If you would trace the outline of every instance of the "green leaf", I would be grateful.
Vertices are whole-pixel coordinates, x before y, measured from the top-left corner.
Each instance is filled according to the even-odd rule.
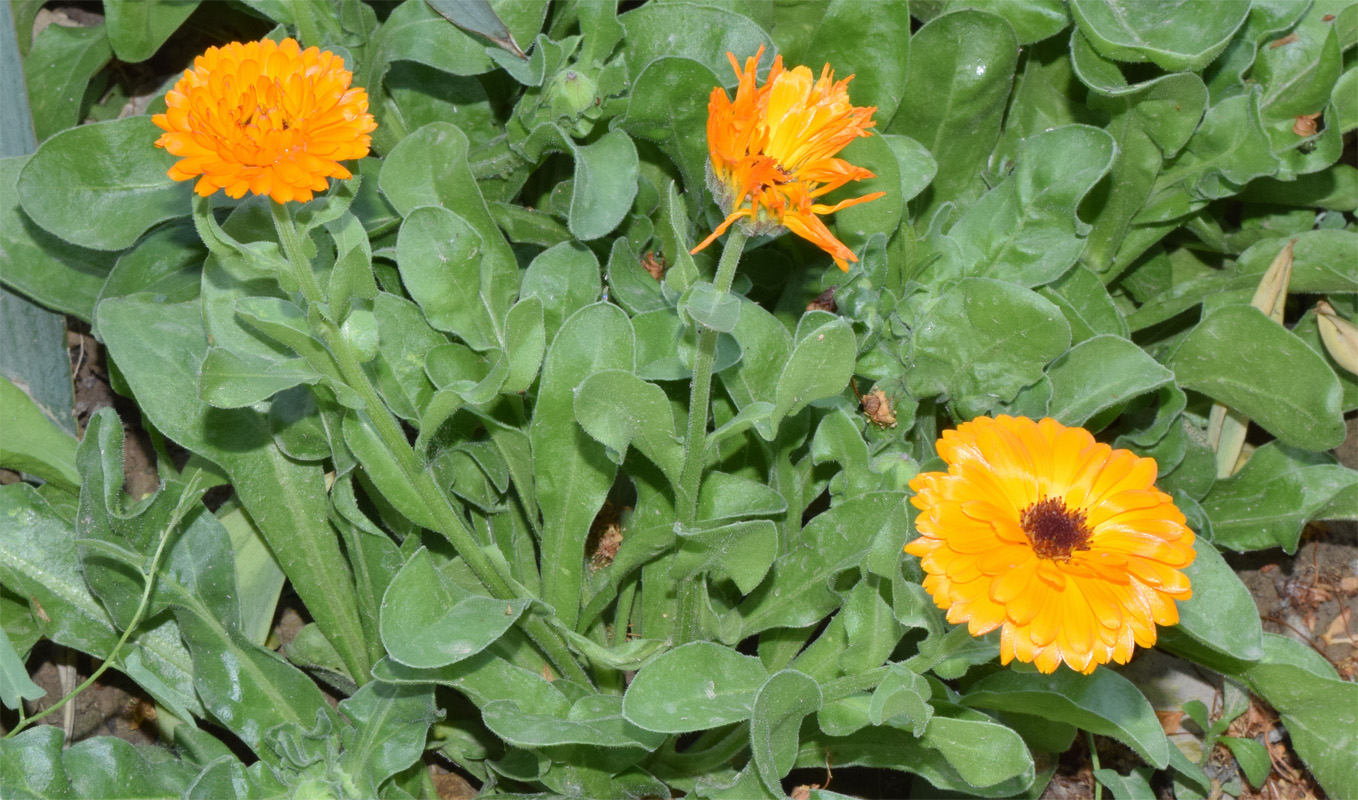
[[[1262,787],[1272,769],[1272,762],[1266,747],[1253,739],[1246,739],[1230,736],[1224,736],[1217,740],[1228,747],[1251,786]]]
[[[1089,676],[1063,669],[1049,675],[1005,671],[983,678],[968,689],[961,702],[969,706],[1031,714],[1055,721],[1068,723],[1097,734],[1115,738],[1132,748],[1149,763],[1162,770],[1168,763],[1170,746],[1149,702],[1131,682],[1112,670],[1098,669]]]
[[[663,56],[677,56],[699,62],[715,74],[729,76],[726,80],[734,82],[726,54],[733,53],[741,65],[763,45],[766,49],[765,58],[771,60],[773,47],[770,38],[756,23],[747,17],[715,6],[683,3],[664,3],[644,6],[617,16],[625,31],[622,52],[630,73],[640,75],[645,67],[654,60]]]
[[[907,136],[892,134],[881,134],[882,138],[891,149],[896,158],[901,181],[899,196],[902,205],[922,192],[932,181],[937,172],[938,166],[930,152],[919,143]]]
[[[709,521],[755,517],[776,517],[786,513],[787,503],[782,494],[762,482],[723,472],[711,471],[704,476],[699,494],[698,519]]]
[[[109,654],[117,639],[117,633],[107,612],[86,586],[77,557],[74,530],[30,485],[20,483],[0,487],[0,513],[6,521],[7,534],[0,542],[0,574],[5,586],[27,598],[42,610],[43,634],[52,640],[97,656]]]
[[[731,648],[711,642],[699,641],[680,646],[661,655],[640,670],[629,685],[623,699],[623,715],[627,721],[643,729],[663,733],[681,733],[704,730],[748,719],[753,714],[757,695],[769,677],[767,671],[757,657],[741,655]]]
[[[1012,175],[977,202],[947,234],[958,246],[956,265],[962,275],[990,277],[1032,287],[1053,281],[1074,264],[1084,246],[1080,236],[1088,229],[1074,213],[1083,198],[1110,168],[1115,150],[1114,140],[1106,132],[1088,126],[1074,125],[1046,131],[1024,141],[1016,157],[1018,162]],[[934,268],[948,276],[949,259],[945,257],[943,266]]]
[[[0,448],[0,464],[9,469],[27,473],[72,489],[79,488],[80,478],[75,467],[75,439],[58,427],[28,395],[7,378],[0,376],[0,425],[5,432]]]
[[[1200,539],[1195,543],[1196,559],[1184,571],[1191,583],[1193,594],[1190,599],[1178,603],[1179,623],[1172,630],[1175,636],[1184,634],[1210,650],[1241,662],[1253,662],[1262,657],[1262,627],[1259,621],[1259,611],[1248,590],[1234,571],[1209,542]],[[1172,641],[1167,641],[1166,646],[1174,650]]]
[[[963,780],[974,786],[992,786],[1033,769],[1031,756],[1019,735],[1006,726],[977,715],[979,718],[956,718],[936,716],[931,720],[920,743],[941,752]]]
[[[308,676],[273,652],[249,643],[238,631],[188,613],[178,613],[177,617],[184,640],[194,657],[194,687],[210,717],[235,734],[263,759],[277,763],[278,756],[266,742],[267,732],[276,725],[294,725],[309,729],[319,716],[330,712],[321,691]]]
[[[197,776],[197,770],[158,748],[138,747],[113,736],[96,736],[73,745],[62,755],[62,765],[71,782],[70,787],[74,797],[98,797],[111,799],[177,796],[188,789]]]
[[[568,228],[580,240],[587,241],[600,238],[616,228],[628,212],[637,193],[639,163],[635,145],[624,131],[614,130],[586,146],[570,143],[575,159],[575,171],[568,218]]]
[[[380,625],[382,640],[391,658],[401,664],[416,668],[436,668],[453,664],[481,652],[504,634],[522,614],[529,604],[527,600],[504,601],[469,593],[439,571],[426,550],[421,548],[406,563],[392,581],[383,598]]]
[[[432,687],[416,688],[372,682],[360,688],[356,693],[339,704],[339,712],[353,725],[354,730],[342,729],[340,735],[344,750],[339,759],[341,768],[353,781],[359,792],[367,796],[377,796],[379,787],[391,776],[414,764],[423,753],[429,726],[443,715],[436,707]]]
[[[1236,550],[1252,550],[1280,546],[1288,553],[1295,552],[1303,528],[1314,519],[1353,519],[1358,492],[1358,472],[1339,465],[1330,455],[1305,452],[1273,441],[1255,450],[1243,468],[1231,478],[1216,482],[1202,502],[1203,509],[1211,519],[1214,541],[1220,545]]]
[[[531,748],[571,745],[589,745],[605,748],[634,748],[652,750],[660,746],[665,736],[636,727],[622,716],[622,697],[593,695],[584,697],[577,701],[564,716],[535,713],[533,709],[523,709],[514,700],[496,700],[482,708],[483,721],[494,733],[515,746]]]
[[[892,670],[873,692],[867,715],[874,725],[884,725],[891,721],[895,727],[905,727],[904,722],[909,722],[911,732],[917,736],[923,735],[935,712],[931,705],[932,691],[927,680],[918,673],[903,666],[893,665]]]
[[[352,585],[337,538],[326,518],[325,484],[322,464],[300,464],[289,459],[273,443],[267,416],[247,409],[219,410],[204,405],[197,397],[198,374],[208,347],[199,306],[194,304],[163,305],[127,299],[106,300],[100,308],[101,328],[110,354],[151,423],[169,438],[221,466],[229,474],[235,490],[317,624],[340,653],[353,676],[367,674],[367,658]]]
[[[203,362],[198,394],[204,401],[215,407],[227,409],[248,407],[300,384],[314,384],[322,379],[322,375],[300,358],[269,359],[249,354],[237,354],[221,348],[210,347]]]
[[[148,60],[185,21],[199,5],[199,0],[110,0],[104,4],[108,40],[119,60],[130,63]]]
[[[1256,280],[1261,279],[1269,266],[1288,242],[1294,241],[1292,270],[1287,291],[1294,293],[1358,293],[1358,277],[1352,269],[1347,269],[1347,260],[1358,246],[1358,233],[1343,229],[1307,231],[1294,239],[1280,238],[1264,239],[1241,254],[1237,262],[1237,268],[1241,275],[1257,276]]]
[[[424,206],[412,211],[402,224],[397,243],[397,258],[403,282],[413,299],[419,304],[430,324],[439,329],[453,333],[474,349],[482,351],[497,347],[503,339],[502,322],[514,298],[518,276],[514,262],[501,259],[473,226],[455,212],[433,206]]]
[[[965,10],[941,16],[927,24],[912,36],[905,93],[895,117],[884,128],[887,133],[907,135],[928,149],[939,169],[925,198],[931,206],[956,198],[972,185],[996,142],[1018,59],[1018,43],[1012,27],[1003,19],[988,13]],[[958,48],[956,42],[967,42],[967,48]]]
[[[541,302],[546,341],[552,341],[566,318],[599,299],[601,290],[598,260],[588,248],[578,243],[564,243],[549,248],[536,256],[523,274],[520,290],[521,299],[535,297]]]
[[[1324,359],[1289,331],[1252,306],[1225,305],[1205,317],[1176,350],[1170,364],[1181,387],[1199,391],[1249,418],[1285,443],[1310,450],[1325,450],[1338,446],[1344,439],[1340,383]]]
[[[1124,776],[1114,770],[1105,768],[1097,770],[1093,773],[1099,783],[1109,788],[1116,800],[1154,800],[1157,796],[1150,783],[1149,777],[1152,770],[1144,767],[1132,769],[1131,773]]]
[[[70,27],[59,25],[48,25],[39,33],[23,63],[25,80],[27,84],[34,133],[40,143],[59,132],[80,123],[84,96],[91,79],[111,58],[113,52],[110,46],[109,36],[103,23],[89,26]],[[152,139],[144,144],[149,148]]]
[[[778,532],[774,522],[767,520],[745,520],[678,531],[678,551],[671,569],[671,577],[677,581],[686,581],[704,573],[711,572],[731,579],[743,594],[753,591],[765,576],[777,555],[778,545]]]
[[[832,579],[838,574],[859,564],[871,545],[876,534],[885,527],[905,523],[904,493],[878,492],[846,500],[813,518],[801,531],[794,546],[774,563],[771,576],[743,601],[738,608],[742,621],[742,634],[746,636],[775,627],[802,627],[816,623],[843,603],[840,596],[831,589]]]
[[[377,292],[371,314],[356,309],[345,322],[346,329],[356,319],[374,319],[378,328],[367,335],[376,337],[380,345],[375,357],[364,366],[373,376],[383,398],[394,413],[406,420],[418,420],[421,410],[428,407],[435,390],[425,370],[428,355],[438,347],[447,345],[447,338],[429,326],[417,305],[400,296],[386,292]]]
[[[1200,71],[1225,49],[1235,31],[1244,23],[1250,8],[1249,0],[1224,0],[1205,6],[1193,0],[1167,0],[1150,5],[1129,0],[1071,0],[1071,12],[1080,29],[1100,53],[1109,58],[1134,62],[1150,61],[1167,71]]]
[[[1199,127],[1180,154],[1169,164],[1157,184],[1167,185],[1181,180],[1193,199],[1213,199],[1237,194],[1251,179],[1274,174],[1279,168],[1260,116],[1259,103],[1260,95],[1257,90],[1225,99],[1208,109]],[[1172,212],[1152,216],[1178,216],[1193,209],[1185,205],[1173,207]],[[1150,205],[1156,205],[1154,196]]]
[[[1007,20],[1015,30],[1020,44],[1028,45],[1050,37],[1064,29],[1070,24],[1069,13],[1064,2],[1060,0],[1010,0],[1004,3],[992,3],[987,0],[926,0],[913,4],[911,13],[928,22],[936,14],[946,13],[963,8],[973,8],[997,14]]]
[[[855,165],[869,170],[875,176],[854,182],[836,196],[862,196],[883,191],[885,196],[835,212],[835,226],[845,244],[861,254],[868,239],[879,232],[889,235],[900,227],[907,198],[901,190],[922,177],[921,173],[935,166],[926,152],[922,163],[902,163],[901,159],[914,157],[911,152],[924,150],[906,137],[896,137],[898,146],[908,142],[899,154],[883,136],[873,135],[852,140],[840,153],[840,157]],[[854,93],[854,103],[863,103]],[[893,4],[883,8],[899,8]],[[902,169],[907,171],[908,175],[901,175]]]
[[[782,791],[781,779],[793,768],[798,751],[798,734],[803,719],[821,708],[822,696],[819,684],[809,676],[790,668],[770,676],[756,695],[750,723],[750,744],[753,761],[767,789],[776,794]]]
[[[787,364],[794,340],[785,326],[774,316],[757,304],[742,298],[742,310],[733,335],[742,350],[742,358],[730,367],[720,372],[722,383],[739,408],[744,408],[755,402],[773,402],[781,374]],[[765,438],[772,439],[773,435],[770,430]]]
[[[590,374],[607,369],[633,370],[634,364],[634,334],[627,316],[619,307],[599,302],[579,310],[566,321],[548,348],[529,434],[532,445],[534,487],[543,519],[542,540],[543,598],[567,626],[572,628],[579,612],[585,541],[591,524],[614,481],[617,466],[608,458],[605,446],[590,438],[576,422],[574,391]]]
[[[700,281],[689,288],[679,302],[679,311],[696,324],[704,326],[723,333],[733,332],[738,322],[741,304],[737,296],[724,292],[720,292],[710,283]]]
[[[934,717],[923,738],[916,738],[911,732],[890,726],[865,728],[843,737],[833,737],[817,732],[804,736],[796,767],[823,767],[828,762],[842,766],[864,766],[908,771],[921,776],[936,787],[969,796],[986,797],[1009,797],[1023,793],[1034,781],[1033,759],[1016,732],[977,713],[960,709],[965,718]]]
[[[1338,679],[1332,668],[1305,645],[1275,634],[1264,634],[1264,658],[1242,674],[1252,689],[1279,712],[1291,737],[1292,745],[1329,795],[1333,797],[1358,796],[1358,779],[1351,767],[1358,759],[1358,740],[1350,734],[1358,727],[1358,685]]]
[[[831,63],[838,78],[854,75],[849,94],[855,106],[876,106],[879,125],[884,125],[894,117],[904,94],[910,50],[908,43],[911,27],[911,12],[916,10],[905,3],[887,3],[876,6],[872,14],[863,14],[863,7],[854,0],[837,0],[823,5],[823,11],[807,38],[791,49],[783,47],[782,54],[789,65],[806,64],[817,74],[822,63]]]
[[[507,313],[504,322],[506,353],[509,368],[501,392],[525,392],[536,380],[546,350],[546,336],[543,304],[535,297],[521,298]]]
[[[686,190],[697,195],[705,189],[705,167],[708,157],[707,149],[702,137],[687,134],[702,129],[706,124],[708,94],[720,81],[708,66],[687,58],[661,57],[647,63],[632,87],[626,111],[616,124],[632,136],[654,142],[679,168]]]
[[[12,738],[0,738],[0,784],[9,787],[27,797],[44,798],[64,798],[77,796],[71,794],[71,781],[64,769],[62,756],[65,737],[62,730],[57,726],[37,725]]]
[[[18,653],[5,630],[0,629],[0,704],[9,709],[18,709],[22,700],[36,700],[46,695],[46,691],[31,680],[23,660]]]
[[[1060,278],[1038,290],[1040,294],[1057,305],[1071,325],[1073,342],[1078,344],[1101,334],[1111,334],[1125,338],[1129,332],[1127,323],[1106,289],[1102,280],[1088,267],[1077,265]]]
[[[1077,344],[1051,364],[1046,372],[1052,383],[1052,395],[1047,414],[1068,426],[1082,426],[1100,412],[1174,382],[1174,374],[1129,340],[1112,334],[1103,334]]]
[[[967,278],[959,282],[924,313],[912,339],[910,356],[913,366],[906,374],[907,386],[916,398],[944,393],[956,406],[960,417],[969,418],[986,412],[997,401],[1011,401],[1022,387],[1040,379],[1044,366],[1068,349],[1071,329],[1058,307],[1035,293],[1009,283],[981,278]]]
[[[400,216],[407,217],[417,206],[428,205],[442,206],[463,218],[482,237],[487,255],[498,269],[516,265],[513,253],[489,212],[467,160],[470,144],[465,132],[449,122],[437,122],[426,125],[403,139],[383,160],[378,181],[381,191]],[[408,0],[392,15],[409,6],[423,7],[423,0]],[[393,26],[390,17],[383,30]],[[450,27],[440,21],[442,28]]]
[[[675,428],[674,416],[666,393],[658,386],[645,382],[628,371],[615,369],[594,372],[575,389],[574,405],[576,418],[587,434],[607,447],[610,458],[620,466],[629,445],[633,445],[661,469],[672,484],[677,486],[684,456]]]
[[[107,254],[73,245],[36,225],[20,208],[17,181],[21,171],[28,162],[28,157],[0,158],[0,281],[47,307],[88,320],[92,318],[96,300],[108,275]]]
[[[190,220],[185,219],[157,227],[139,240],[133,247],[119,256],[99,291],[95,305],[105,299],[141,295],[159,302],[174,303],[196,299],[200,293],[202,265],[208,252]],[[98,319],[92,321],[94,330],[98,334]]]
[[[362,411],[350,411],[343,416],[343,432],[344,442],[382,495],[397,511],[418,526],[432,530],[440,530],[443,526],[434,511],[430,509],[414,486],[412,477],[408,475],[377,432],[369,415]]]
[[[187,215],[190,211],[191,183],[171,181],[166,172],[176,159],[153,144],[160,131],[147,117],[131,117],[126,119],[80,126],[47,139],[19,173],[17,187],[23,210],[39,225],[72,244],[97,250],[122,250],[132,245],[145,231],[159,222]]]
[[[793,345],[777,381],[773,398],[775,405],[774,419],[778,419],[795,414],[812,402],[837,395],[846,388],[853,371],[856,353],[856,340],[851,328],[842,318],[821,312],[806,314],[799,322]]]

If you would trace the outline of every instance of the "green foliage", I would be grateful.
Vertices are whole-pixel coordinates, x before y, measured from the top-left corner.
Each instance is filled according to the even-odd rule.
[[[25,717],[0,744],[0,786],[36,796],[433,796],[420,771],[433,750],[493,793],[592,796],[784,797],[793,768],[861,766],[910,772],[919,796],[1037,797],[1078,728],[1120,740],[1145,766],[1095,774],[1118,797],[1148,796],[1156,769],[1208,791],[1204,774],[1168,742],[1145,692],[1113,667],[1045,674],[995,664],[999,640],[947,625],[901,547],[916,534],[908,480],[939,465],[933,445],[941,430],[981,414],[1048,416],[1149,457],[1199,536],[1179,625],[1159,631],[1165,649],[1243,685],[1279,710],[1296,750],[1332,797],[1353,795],[1353,689],[1305,648],[1262,631],[1250,594],[1217,550],[1295,549],[1308,522],[1356,518],[1358,474],[1333,459],[1358,389],[1310,310],[1319,294],[1352,320],[1358,174],[1339,159],[1358,122],[1358,4],[1183,0],[715,2],[580,3],[414,0],[374,8],[358,0],[222,3],[104,0],[104,24],[19,37],[38,150],[0,161],[0,281],[38,303],[88,321],[107,348],[112,376],[162,450],[159,490],[137,499],[122,490],[122,427],[110,410],[94,415],[78,445],[11,381],[0,382],[1,464],[27,477],[0,490],[0,702],[10,709],[39,693],[24,666],[40,636],[92,655],[137,683],[169,718],[173,751],[97,737],[64,749],[59,732]],[[283,209],[262,198],[200,198],[165,174],[172,161],[145,114],[119,119],[127,65],[183,58],[205,14],[229,33],[270,27],[343,55],[378,122],[372,153],[315,200]],[[859,259],[843,274],[820,249],[794,236],[751,240],[735,274],[720,245],[689,253],[721,220],[707,177],[707,98],[762,46],[765,70],[775,57],[848,77],[854,104],[876,107],[876,128],[841,154],[875,174],[825,202],[879,190],[887,194],[825,220]],[[1243,465],[1218,477],[1212,404],[1257,424]],[[285,579],[313,621],[280,654],[265,645]],[[1267,753],[1186,705],[1257,786],[1268,773]],[[1284,325],[1250,303],[1288,242],[1293,255]],[[853,396],[884,392],[896,423],[868,421]],[[233,499],[208,507],[201,493],[221,483]],[[806,308],[829,291],[836,310]],[[179,469],[165,442],[191,454]]]

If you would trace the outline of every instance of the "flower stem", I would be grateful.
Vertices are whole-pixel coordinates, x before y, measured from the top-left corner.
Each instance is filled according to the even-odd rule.
[[[1102,800],[1102,786],[1096,774],[1100,769],[1099,757],[1095,743],[1093,732],[1086,730],[1085,733],[1091,760],[1091,774],[1093,781],[1093,792],[1094,800]]]
[[[696,520],[699,492],[707,448],[707,430],[711,396],[711,382],[719,332],[703,326],[698,335],[698,346],[693,369],[687,431],[684,444],[684,459],[676,494],[680,523],[686,527],[691,526]],[[700,591],[699,580],[685,581],[678,586],[678,627],[676,645],[692,641],[698,630]],[[747,235],[739,225],[732,228],[717,268],[714,284],[719,296],[729,293],[739,260],[748,239]]]
[[[393,457],[407,482],[414,487],[426,507],[439,524],[439,532],[446,537],[489,593],[497,599],[520,599],[512,584],[477,544],[471,532],[421,463],[400,426],[370,380],[353,348],[332,320],[323,320],[320,333],[344,380],[364,401],[363,413],[367,415],[385,448]],[[324,303],[325,299],[301,247],[300,238],[287,206],[271,201],[274,220],[282,245],[308,304]],[[531,613],[522,617],[522,628],[563,675],[587,687],[591,682],[558,633],[542,618]]]
[[[165,548],[185,516],[202,496],[199,486],[203,474],[200,470],[190,478],[181,495],[177,505],[163,529],[155,552],[149,565],[143,572],[144,586],[138,607],[119,639],[102,662],[85,681],[55,703],[32,717],[22,717],[18,723],[4,738],[11,738],[33,723],[37,722],[60,709],[96,682],[108,668],[115,664],[124,647],[142,621],[155,585],[156,577]]]

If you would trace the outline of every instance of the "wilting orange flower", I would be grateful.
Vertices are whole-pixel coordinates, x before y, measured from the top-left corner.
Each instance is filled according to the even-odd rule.
[[[363,157],[369,152],[370,132],[376,128],[364,88],[350,88],[352,76],[338,55],[312,47],[302,51],[298,43],[290,38],[278,43],[268,40],[209,48],[166,96],[167,112],[153,116],[153,122],[166,132],[154,143],[181,158],[167,173],[178,182],[200,176],[194,190],[204,197],[224,188],[228,196],[239,199],[247,191],[281,202],[311,200],[313,192],[326,190],[328,178],[348,179],[352,173],[338,162]]]
[[[710,94],[707,134],[709,150],[709,187],[726,216],[722,224],[691,252],[702,250],[735,222],[744,218],[751,234],[774,234],[784,227],[827,251],[842,270],[848,271],[847,261],[858,261],[851,251],[829,231],[819,216],[884,196],[884,191],[846,200],[830,206],[813,201],[851,181],[874,177],[874,173],[834,156],[852,140],[867,135],[876,107],[853,107],[845,89],[852,76],[834,83],[832,71],[827,63],[817,81],[807,67],[799,66],[785,72],[780,55],[775,59],[764,87],[756,88],[756,69],[763,47],[747,61],[742,72],[733,54],[727,54],[740,82],[733,102],[720,86]]]
[[[967,622],[971,633],[978,636],[1001,626],[1001,659],[1034,662],[1041,672],[1050,673],[1062,662],[1086,674],[1101,663],[1129,661],[1135,645],[1152,646],[1156,640],[1156,626],[1178,622],[1176,602],[1192,596],[1189,581],[1181,570],[1195,560],[1194,535],[1169,496],[1155,488],[1156,461],[1096,442],[1086,429],[1065,427],[1053,419],[980,417],[944,433],[936,448],[949,467],[948,473],[922,473],[911,480],[920,536],[905,546],[905,552],[921,557],[925,586],[952,623]]]

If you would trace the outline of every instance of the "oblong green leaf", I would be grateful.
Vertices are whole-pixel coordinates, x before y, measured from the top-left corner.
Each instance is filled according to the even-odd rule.
[[[1211,519],[1214,542],[1237,551],[1281,547],[1288,553],[1295,552],[1303,529],[1314,519],[1353,519],[1358,516],[1358,472],[1339,465],[1331,455],[1301,451],[1273,441],[1254,451],[1243,468],[1231,478],[1216,482],[1202,502],[1203,509]]]
[[[587,433],[610,450],[611,457],[620,465],[629,445],[633,445],[661,469],[672,483],[677,485],[684,455],[674,427],[674,417],[668,398],[662,389],[622,370],[605,370],[594,373],[584,380],[575,391],[574,405],[576,418]]]
[[[1197,390],[1241,413],[1287,444],[1317,452],[1338,446],[1344,440],[1345,430],[1341,408],[1342,391],[1338,379],[1325,360],[1297,337],[1253,306],[1227,305],[1206,316],[1176,350],[1170,365],[1182,387]]]
[[[575,236],[584,241],[600,238],[616,228],[629,210],[636,195],[639,164],[636,148],[630,137],[621,130],[613,130],[590,144],[579,146],[572,144],[575,161],[574,179],[568,217],[568,227]]]
[[[578,425],[574,406],[575,390],[591,373],[614,368],[629,372],[634,368],[634,334],[630,320],[618,306],[598,302],[576,312],[564,324],[547,350],[529,434],[532,447],[533,481],[542,518],[543,599],[555,608],[557,616],[572,627],[579,611],[585,542],[592,521],[604,502],[616,476],[616,465],[608,458],[605,447],[593,439]]]
[[[771,60],[773,48],[771,39],[755,22],[743,15],[713,6],[683,3],[645,5],[617,17],[624,29],[623,55],[632,74],[639,75],[650,62],[663,56],[677,56],[699,62],[728,83],[735,83],[726,54],[733,53],[741,65],[763,45],[766,49],[764,59]]]
[[[1098,669],[1086,676],[1071,670],[1060,669],[1052,674],[1001,672],[982,679],[968,689],[961,701],[964,705],[1030,714],[1060,722],[1066,722],[1094,733],[1113,737],[1128,745],[1150,764],[1162,770],[1169,762],[1169,743],[1150,703],[1130,681],[1110,669]]]
[[[1101,411],[1172,383],[1174,374],[1129,340],[1116,335],[1104,334],[1089,339],[1076,345],[1051,364],[1046,372],[1052,383],[1052,395],[1048,408],[1048,415],[1067,425],[1080,427]]]
[[[1194,544],[1197,555],[1193,563],[1184,570],[1191,583],[1193,595],[1190,599],[1178,603],[1179,622],[1172,632],[1186,635],[1202,646],[1240,662],[1253,662],[1262,658],[1262,626],[1259,620],[1259,611],[1248,590],[1235,573],[1210,543],[1200,539]],[[1166,641],[1167,648],[1173,650],[1172,642]]]
[[[972,417],[989,410],[996,400],[1011,401],[1021,388],[1040,379],[1045,365],[1065,351],[1071,342],[1070,326],[1057,306],[1034,292],[1006,282],[970,277],[959,282],[924,313],[910,344],[911,369],[906,372],[907,385],[917,398],[943,393],[956,404],[961,417]]]
[[[973,205],[947,234],[958,245],[954,263],[946,255],[943,264],[934,267],[934,275],[951,277],[949,267],[955,265],[962,274],[994,278],[1033,288],[1056,279],[1074,264],[1084,246],[1082,237],[1089,228],[1075,215],[1078,204],[1111,167],[1116,146],[1112,137],[1104,130],[1083,125],[1070,125],[1042,132],[1023,141],[1013,173]]]
[[[1018,42],[1012,27],[1001,17],[977,11],[963,10],[941,16],[922,27],[911,39],[908,75],[903,98],[894,119],[882,127],[889,133],[907,135],[928,149],[938,166],[938,173],[924,198],[933,205],[953,199],[974,182],[996,141],[1018,59]],[[966,48],[958,48],[956,42],[967,42]]]
[[[71,243],[96,250],[122,250],[132,245],[147,229],[164,220],[189,215],[192,182],[175,182],[166,175],[176,158],[153,144],[161,131],[146,116],[130,118],[82,126],[57,134],[43,143],[20,172],[17,184],[20,202],[25,212],[40,226]]]
[[[1149,60],[1167,71],[1196,71],[1203,68],[1225,49],[1235,31],[1244,23],[1250,8],[1249,0],[1223,0],[1206,4],[1191,0],[1159,0],[1152,4],[1129,0],[1071,0],[1071,12],[1079,28],[1104,56],[1125,61],[1140,62]]]
[[[1358,796],[1358,775],[1351,766],[1358,761],[1358,738],[1352,734],[1358,727],[1358,684],[1340,680],[1331,667],[1306,645],[1276,634],[1264,634],[1264,658],[1242,674],[1253,690],[1278,710],[1289,732],[1294,747],[1329,795],[1333,797]]]
[[[628,687],[623,703],[623,717],[642,729],[664,733],[680,733],[703,730],[748,719],[753,712],[756,695],[769,677],[767,671],[758,658],[739,654],[734,649],[711,642],[699,641],[680,646],[661,655],[641,669]]]
[[[80,486],[80,478],[75,466],[76,440],[48,417],[29,395],[5,377],[0,376],[0,426],[6,431],[0,446],[0,466],[26,473],[75,489]]]
[[[770,677],[756,695],[750,726],[750,738],[752,757],[760,777],[770,792],[781,793],[781,780],[793,768],[798,750],[798,734],[803,718],[819,710],[822,702],[821,688],[814,679],[796,670],[786,669]]]
[[[517,269],[510,273],[508,265],[487,253],[489,245],[472,224],[453,211],[436,206],[422,206],[412,211],[401,225],[397,243],[397,259],[404,285],[434,327],[455,334],[474,349],[482,351],[498,346],[503,338],[502,322],[514,298]]]
[[[392,659],[408,667],[428,669],[454,664],[480,652],[502,636],[523,613],[530,601],[522,599],[505,601],[469,593],[438,570],[427,550],[421,548],[406,563],[393,579],[383,598],[380,622],[381,638]]]
[[[120,61],[132,63],[143,61],[151,57],[171,36],[199,5],[200,0],[108,0],[104,5],[109,42]]]

